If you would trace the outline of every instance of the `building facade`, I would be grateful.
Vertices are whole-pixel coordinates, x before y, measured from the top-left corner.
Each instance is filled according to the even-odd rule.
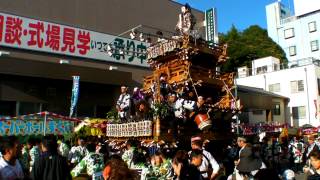
[[[249,69],[244,67],[238,69],[238,74],[244,74],[236,79],[237,84],[260,88],[273,93],[290,98],[288,105],[288,109],[281,109],[281,104],[274,102],[274,113],[280,114],[285,113],[286,117],[286,122],[293,126],[297,127],[306,124],[310,124],[314,126],[320,126],[319,106],[320,100],[319,96],[320,90],[320,70],[319,61],[311,58],[303,60],[303,62],[296,62],[297,66],[285,69],[278,69],[274,68],[274,61],[269,61],[274,58],[267,57],[269,58],[254,60],[252,63],[252,68]],[[244,73],[244,69],[251,72]],[[262,61],[266,64],[256,63]],[[257,71],[261,69],[267,69],[264,71]],[[247,73],[247,76],[243,75]]]
[[[299,0],[294,0],[294,6],[295,14],[293,15],[288,7],[286,7],[279,1],[266,6],[267,25],[268,33],[269,37],[273,39],[276,43],[280,45],[285,52],[290,66],[296,64],[290,64],[290,62],[296,61],[302,59],[312,57],[318,59],[320,58],[319,42],[320,40],[320,1],[310,0],[305,1]]]
[[[78,116],[105,117],[106,113],[113,107],[119,94],[121,85],[129,85],[131,93],[134,86],[141,86],[143,77],[151,72],[145,58],[146,43],[129,39],[129,34],[133,28],[149,36],[160,30],[167,36],[173,34],[180,10],[181,5],[173,1],[143,0],[128,1],[120,0],[105,1],[101,0],[94,1],[60,0],[52,1],[35,0],[25,1],[13,0],[11,1],[0,1],[0,116],[14,116],[43,111],[49,111],[65,115],[69,114],[72,84],[72,76],[76,75],[80,76],[80,94],[76,113]],[[195,9],[191,10],[198,22],[204,22],[204,13]],[[112,53],[108,55],[109,49],[108,45],[112,45]]]
[[[289,98],[265,90],[261,88],[256,88],[251,86],[237,85],[237,96],[240,98],[242,107],[241,113],[238,116],[241,123],[248,123],[252,124],[263,123],[263,124],[268,123],[272,123],[285,124],[287,119],[286,116],[288,110],[288,106]]]

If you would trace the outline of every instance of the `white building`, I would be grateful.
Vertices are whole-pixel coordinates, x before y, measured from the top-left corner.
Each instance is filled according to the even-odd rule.
[[[237,85],[242,85],[260,88],[280,95],[291,99],[288,104],[288,109],[280,110],[281,112],[273,111],[273,113],[285,113],[286,117],[286,122],[294,126],[301,126],[305,124],[310,124],[314,126],[320,126],[320,114],[319,107],[320,99],[319,95],[320,91],[320,61],[312,58],[304,59],[303,62],[291,62],[296,64],[296,66],[290,68],[279,70],[279,61],[272,57],[266,57],[268,58],[259,59],[252,61],[252,69],[242,67],[238,69],[239,76],[236,80]],[[274,110],[281,107],[278,103],[274,103]]]
[[[305,58],[313,57],[319,59],[320,55],[319,45],[320,37],[320,0],[294,0],[294,5],[295,15],[291,15],[290,10],[282,4],[279,1],[266,6],[267,25],[269,37],[273,39],[276,43],[280,45],[285,52],[289,62],[299,60]]]

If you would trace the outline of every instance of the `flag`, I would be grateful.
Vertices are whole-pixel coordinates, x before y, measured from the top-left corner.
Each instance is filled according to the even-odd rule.
[[[75,110],[77,104],[79,93],[79,84],[80,76],[73,76],[73,83],[72,94],[71,101],[70,112],[69,117],[73,117],[72,116]]]

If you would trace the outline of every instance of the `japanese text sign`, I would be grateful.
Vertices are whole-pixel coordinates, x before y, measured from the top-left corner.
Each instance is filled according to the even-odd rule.
[[[0,13],[0,45],[2,46],[52,53],[63,55],[74,56],[98,60],[131,65],[147,67],[146,56],[147,44],[142,42],[115,36],[96,32],[77,28],[28,18],[8,14]],[[110,46],[114,52],[110,56],[106,53]]]
[[[22,120],[10,120],[0,121],[0,136],[9,135],[30,135],[43,134],[44,130],[44,126],[43,125],[44,119],[41,119],[37,120],[30,120],[26,121]],[[46,122],[46,134],[59,134],[72,133],[73,131],[74,126],[74,122],[70,121],[58,120],[51,120]]]

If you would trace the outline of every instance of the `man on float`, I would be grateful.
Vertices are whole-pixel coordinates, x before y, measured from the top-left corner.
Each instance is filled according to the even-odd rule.
[[[181,35],[189,35],[191,30],[193,30],[193,26],[195,25],[194,18],[194,16],[192,15],[190,6],[187,4],[181,7],[181,13],[179,14],[179,18],[178,22],[176,26],[176,29],[180,36]]]
[[[130,108],[131,104],[130,99],[131,98],[130,94],[127,93],[128,87],[124,86],[121,86],[121,93],[117,101],[116,106],[118,113],[118,115],[121,121],[122,122],[124,123],[128,121],[130,116]]]

